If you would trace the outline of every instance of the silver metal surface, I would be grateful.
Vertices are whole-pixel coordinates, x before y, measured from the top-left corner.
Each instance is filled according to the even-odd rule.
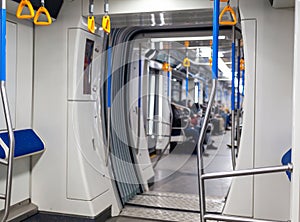
[[[156,209],[137,207],[125,207],[122,211],[120,215],[123,216],[138,218],[145,219],[149,219],[161,221],[165,221],[192,222],[199,221],[200,217],[198,213],[194,213],[177,211],[168,210]]]
[[[199,197],[195,196],[182,194],[178,195],[170,193],[153,193],[149,193],[145,195],[138,195],[127,203],[130,205],[135,205],[149,207],[167,209],[177,210],[184,211],[191,211],[198,212],[200,211],[199,204]],[[224,200],[215,198],[207,198],[206,201],[207,209],[209,212],[220,213],[222,212],[224,205]]]
[[[292,164],[288,164],[288,165],[281,166],[267,167],[261,168],[257,168],[245,170],[238,170],[230,172],[224,172],[212,173],[208,173],[204,175],[202,175],[202,180],[211,179],[218,179],[222,178],[231,177],[246,176],[253,175],[266,174],[273,173],[284,172],[288,171],[292,172],[293,168],[293,166]]]
[[[107,145],[105,157],[105,163],[107,167],[109,162],[110,148],[110,129],[111,113],[111,109],[109,108],[106,110],[108,111],[107,118]]]
[[[232,165],[234,171],[236,166],[236,161],[235,144],[235,110],[233,110],[232,109],[231,118],[231,147]],[[232,44],[235,44],[236,39],[235,38],[235,26],[232,26]],[[233,58],[232,61],[231,60],[233,66],[235,67],[236,61],[235,57],[233,62]],[[235,109],[235,98],[234,100],[234,109]],[[235,87],[234,84],[232,85],[233,89]],[[235,94],[235,88],[234,90],[234,96]]]
[[[165,146],[163,150],[160,154],[156,162],[154,163],[153,168],[155,168],[161,159],[164,155],[167,150],[167,149],[169,146],[171,141],[172,127],[173,119],[173,115],[171,105],[168,99],[168,104],[170,112],[170,129],[169,134],[168,141]]]
[[[237,148],[236,157],[238,157],[239,150],[240,144],[241,133],[240,128],[240,121],[241,109],[237,109],[237,125],[236,123],[237,127],[236,126],[237,134]]]
[[[5,195],[4,214],[2,220],[3,222],[6,221],[9,214],[9,210],[11,198],[12,179],[13,173],[13,162],[14,156],[15,142],[14,135],[11,118],[6,88],[6,84],[5,81],[1,81],[1,94],[4,112],[6,123],[7,128],[9,136],[9,143],[10,141],[9,150],[8,160],[7,171],[6,186]]]
[[[215,220],[220,221],[225,221],[234,222],[232,221],[241,222],[284,222],[282,221],[267,220],[257,219],[249,218],[245,217],[233,216],[228,216],[212,214],[207,214],[206,216],[205,214],[205,219]],[[285,222],[287,222],[286,220]]]
[[[0,159],[0,164],[7,165],[8,164],[7,160]]]
[[[186,198],[195,199],[199,199],[199,196],[197,195],[190,194],[186,194],[170,192],[162,192],[152,191],[148,191],[144,193],[143,194],[143,195],[158,196],[171,197]],[[222,200],[219,198],[213,198],[211,199]]]
[[[141,127],[141,108],[138,104],[137,116],[138,114],[138,121],[137,125],[138,129],[137,134],[137,145],[136,143],[137,154],[139,154],[140,148],[140,143]],[[138,97],[139,95],[138,101],[139,99],[141,103],[141,97],[140,99],[141,93],[141,81],[142,73],[140,73],[142,69],[141,65],[142,55],[141,48],[141,44],[139,44],[139,69],[138,90]]]
[[[237,135],[236,133],[237,137],[237,148],[236,157],[238,157],[239,150],[240,144],[240,87],[238,83],[238,94],[237,93],[239,103],[238,105],[236,121],[237,122],[236,126],[238,127],[236,127]],[[242,41],[238,39],[238,59],[241,59],[241,42],[239,41]],[[240,82],[240,73],[239,73],[238,74],[238,78],[239,77],[238,82],[239,84]],[[237,70],[240,70],[238,71],[241,72],[240,67],[237,67]],[[240,61],[238,61],[238,64],[240,64]]]
[[[208,124],[213,102],[215,98],[217,86],[217,81],[219,80],[213,79],[212,82],[212,89],[209,102],[207,108],[204,119],[199,138],[198,142],[197,151],[197,167],[198,173],[199,193],[199,200],[198,204],[200,205],[201,213],[202,211],[201,217],[201,221],[205,221],[203,219],[203,215],[204,215],[206,211],[205,190],[205,186],[203,178],[202,180],[202,175],[204,175],[203,156],[203,152],[202,148],[204,141],[206,131]]]

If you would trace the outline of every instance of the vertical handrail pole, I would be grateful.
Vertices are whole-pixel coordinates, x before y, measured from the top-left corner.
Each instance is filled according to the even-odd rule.
[[[141,42],[139,45],[139,67],[138,84],[138,108],[137,112],[138,118],[138,124],[137,141],[137,151],[138,155],[140,151],[140,143],[141,125],[140,127],[141,121],[141,99],[142,91],[141,93],[142,87],[142,55]]]
[[[170,61],[171,63],[170,59],[171,59],[170,55],[170,51],[168,49],[168,59],[169,69],[167,74],[168,80],[168,96],[170,104],[172,100],[172,76]]]
[[[199,105],[200,108],[200,100],[201,86],[200,81],[197,82],[198,88],[198,100],[197,102]]]
[[[237,134],[236,132],[237,138],[237,148],[236,157],[237,157],[239,152],[240,138],[240,113],[241,109],[240,86],[240,71],[241,73],[240,66],[241,53],[240,50],[240,40],[238,40],[238,45],[237,66],[237,84],[238,82],[237,89]]]
[[[231,98],[231,150],[232,162],[233,170],[235,170],[236,163],[235,144],[235,64],[236,60],[235,59],[235,28],[233,25],[232,30],[232,80],[231,85],[232,83]]]
[[[189,87],[189,76],[188,75],[189,71],[189,67],[186,67],[186,107],[188,107],[189,103],[188,105],[188,101]]]
[[[203,152],[202,148],[204,141],[206,130],[208,124],[212,106],[215,98],[217,86],[218,78],[218,50],[219,44],[218,40],[219,36],[219,20],[220,4],[220,0],[214,0],[213,19],[213,51],[212,74],[212,89],[211,94],[208,105],[205,115],[199,138],[198,142],[197,151],[197,162],[199,193],[200,215],[200,221],[205,222],[206,220],[204,217],[206,213],[205,187],[205,181],[201,178],[204,173],[203,156]]]
[[[11,199],[12,182],[13,172],[13,162],[14,154],[15,142],[12,124],[7,94],[6,87],[6,0],[2,0],[1,15],[1,28],[0,32],[1,40],[1,51],[0,49],[1,57],[0,55],[1,61],[1,70],[0,74],[1,88],[1,94],[7,128],[9,136],[9,142],[10,142],[8,159],[7,174],[6,184],[5,197],[4,211],[4,215],[1,221],[3,222],[7,220],[9,214],[9,210]]]
[[[108,110],[107,117],[107,144],[106,162],[106,166],[108,166],[110,149],[110,137],[111,119],[111,90],[112,72],[112,59],[111,61],[112,55],[112,47],[110,46],[108,47],[107,56],[107,79],[107,100],[108,98],[107,105],[107,112]]]

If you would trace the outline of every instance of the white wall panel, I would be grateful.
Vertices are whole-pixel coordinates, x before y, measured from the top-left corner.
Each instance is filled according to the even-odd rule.
[[[294,9],[282,9],[280,10],[272,8],[268,1],[254,0],[251,1],[241,0],[240,5],[243,18],[248,19],[255,18],[257,21],[257,39],[256,72],[255,122],[254,147],[254,167],[258,167],[280,165],[280,160],[283,154],[291,147],[292,139],[292,84],[293,62],[293,44],[294,22]],[[254,178],[253,213],[254,218],[259,218],[285,220],[289,219],[290,204],[289,206],[290,183],[284,173],[264,176],[257,176]],[[255,62],[246,59],[246,64]],[[242,139],[243,141],[249,132],[244,134]],[[236,212],[241,210],[236,207]],[[246,37],[250,35],[246,31]],[[249,43],[245,42],[246,47]],[[235,192],[232,188],[231,192]]]
[[[295,33],[294,37],[295,41],[294,50],[294,74],[293,78],[294,82],[293,95],[293,139],[292,162],[294,166],[293,174],[292,178],[291,201],[291,221],[296,222],[300,221],[300,162],[300,117],[299,112],[300,114],[300,102],[299,98],[300,92],[300,66],[299,62],[300,56],[300,0],[296,0],[295,25]]]
[[[245,77],[245,95],[243,103],[244,114],[243,119],[243,129],[241,137],[239,156],[237,160],[237,169],[246,169],[253,168],[254,154],[254,139],[255,134],[254,130],[255,124],[255,100],[256,88],[255,84],[256,76],[256,29],[257,23],[255,19],[242,21],[243,32],[243,36],[245,44],[244,51],[246,64]],[[251,217],[253,213],[253,176],[249,177],[237,178],[232,181],[232,185],[224,211],[225,214],[234,215],[239,215]]]

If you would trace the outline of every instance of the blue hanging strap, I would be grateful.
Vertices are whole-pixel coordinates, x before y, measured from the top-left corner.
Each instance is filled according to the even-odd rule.
[[[107,104],[108,108],[111,108],[111,87],[112,65],[111,57],[112,49],[111,47],[108,48],[107,65],[108,74],[107,89],[107,100],[108,98]]]
[[[240,66],[240,57],[239,55],[237,59],[238,59],[237,63],[238,61],[237,68],[237,78],[238,82],[237,91],[237,109],[240,109],[240,71],[241,73]]]
[[[186,78],[186,101],[188,99],[189,87],[188,83],[189,79],[187,75]]]
[[[214,9],[213,13],[214,13],[213,27],[213,46],[212,44],[213,49],[212,58],[213,56],[212,67],[212,78],[214,79],[218,79],[218,55],[219,41],[218,43],[219,35],[219,19],[220,6],[219,1],[214,1]]]
[[[170,92],[170,87],[171,81],[170,77],[171,79],[171,75],[170,71],[167,72],[168,84],[168,94],[167,94],[169,99],[170,95],[171,97]]]
[[[0,32],[1,38],[1,47],[0,54],[1,52],[0,58],[1,56],[1,68],[0,77],[0,81],[6,81],[6,11],[5,4],[3,4],[1,10],[1,28]]]
[[[231,84],[232,82],[231,101],[231,110],[234,111],[235,109],[235,42],[233,42],[232,45],[232,80]]]

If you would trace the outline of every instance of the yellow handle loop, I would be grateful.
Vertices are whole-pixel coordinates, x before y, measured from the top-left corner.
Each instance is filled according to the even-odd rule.
[[[88,28],[89,32],[94,33],[95,33],[95,20],[94,16],[89,16],[88,19]]]
[[[190,60],[186,57],[183,61],[183,66],[186,67],[190,67]]]
[[[184,44],[185,47],[188,48],[190,44],[189,41],[185,41]]]
[[[241,59],[240,62],[240,69],[241,71],[245,70],[245,63],[244,59]]]
[[[111,28],[110,19],[109,15],[104,15],[102,21],[102,27],[105,33],[106,32],[108,35],[111,31]]]
[[[36,25],[43,26],[47,26],[52,24],[52,19],[48,11],[45,7],[41,6],[36,13],[35,17],[34,18],[34,24]],[[45,14],[45,15],[47,19],[47,21],[38,21],[40,16],[42,15],[40,14]]]
[[[209,66],[212,67],[212,64],[213,60],[211,56],[209,59]]]
[[[28,0],[21,0],[20,4],[19,5],[16,13],[16,17],[20,19],[30,19],[34,17],[34,10],[32,5],[30,1]],[[24,14],[22,15],[23,10],[25,6],[27,6],[29,10],[29,14]]]
[[[168,72],[172,70],[172,69],[169,63],[165,62],[164,61],[162,68],[162,69],[164,72]]]
[[[233,26],[237,24],[237,19],[236,15],[234,11],[230,6],[231,5],[227,5],[222,11],[219,17],[219,21],[220,25],[228,25]],[[233,21],[223,21],[223,17],[226,12],[230,12],[231,15],[233,19]]]

